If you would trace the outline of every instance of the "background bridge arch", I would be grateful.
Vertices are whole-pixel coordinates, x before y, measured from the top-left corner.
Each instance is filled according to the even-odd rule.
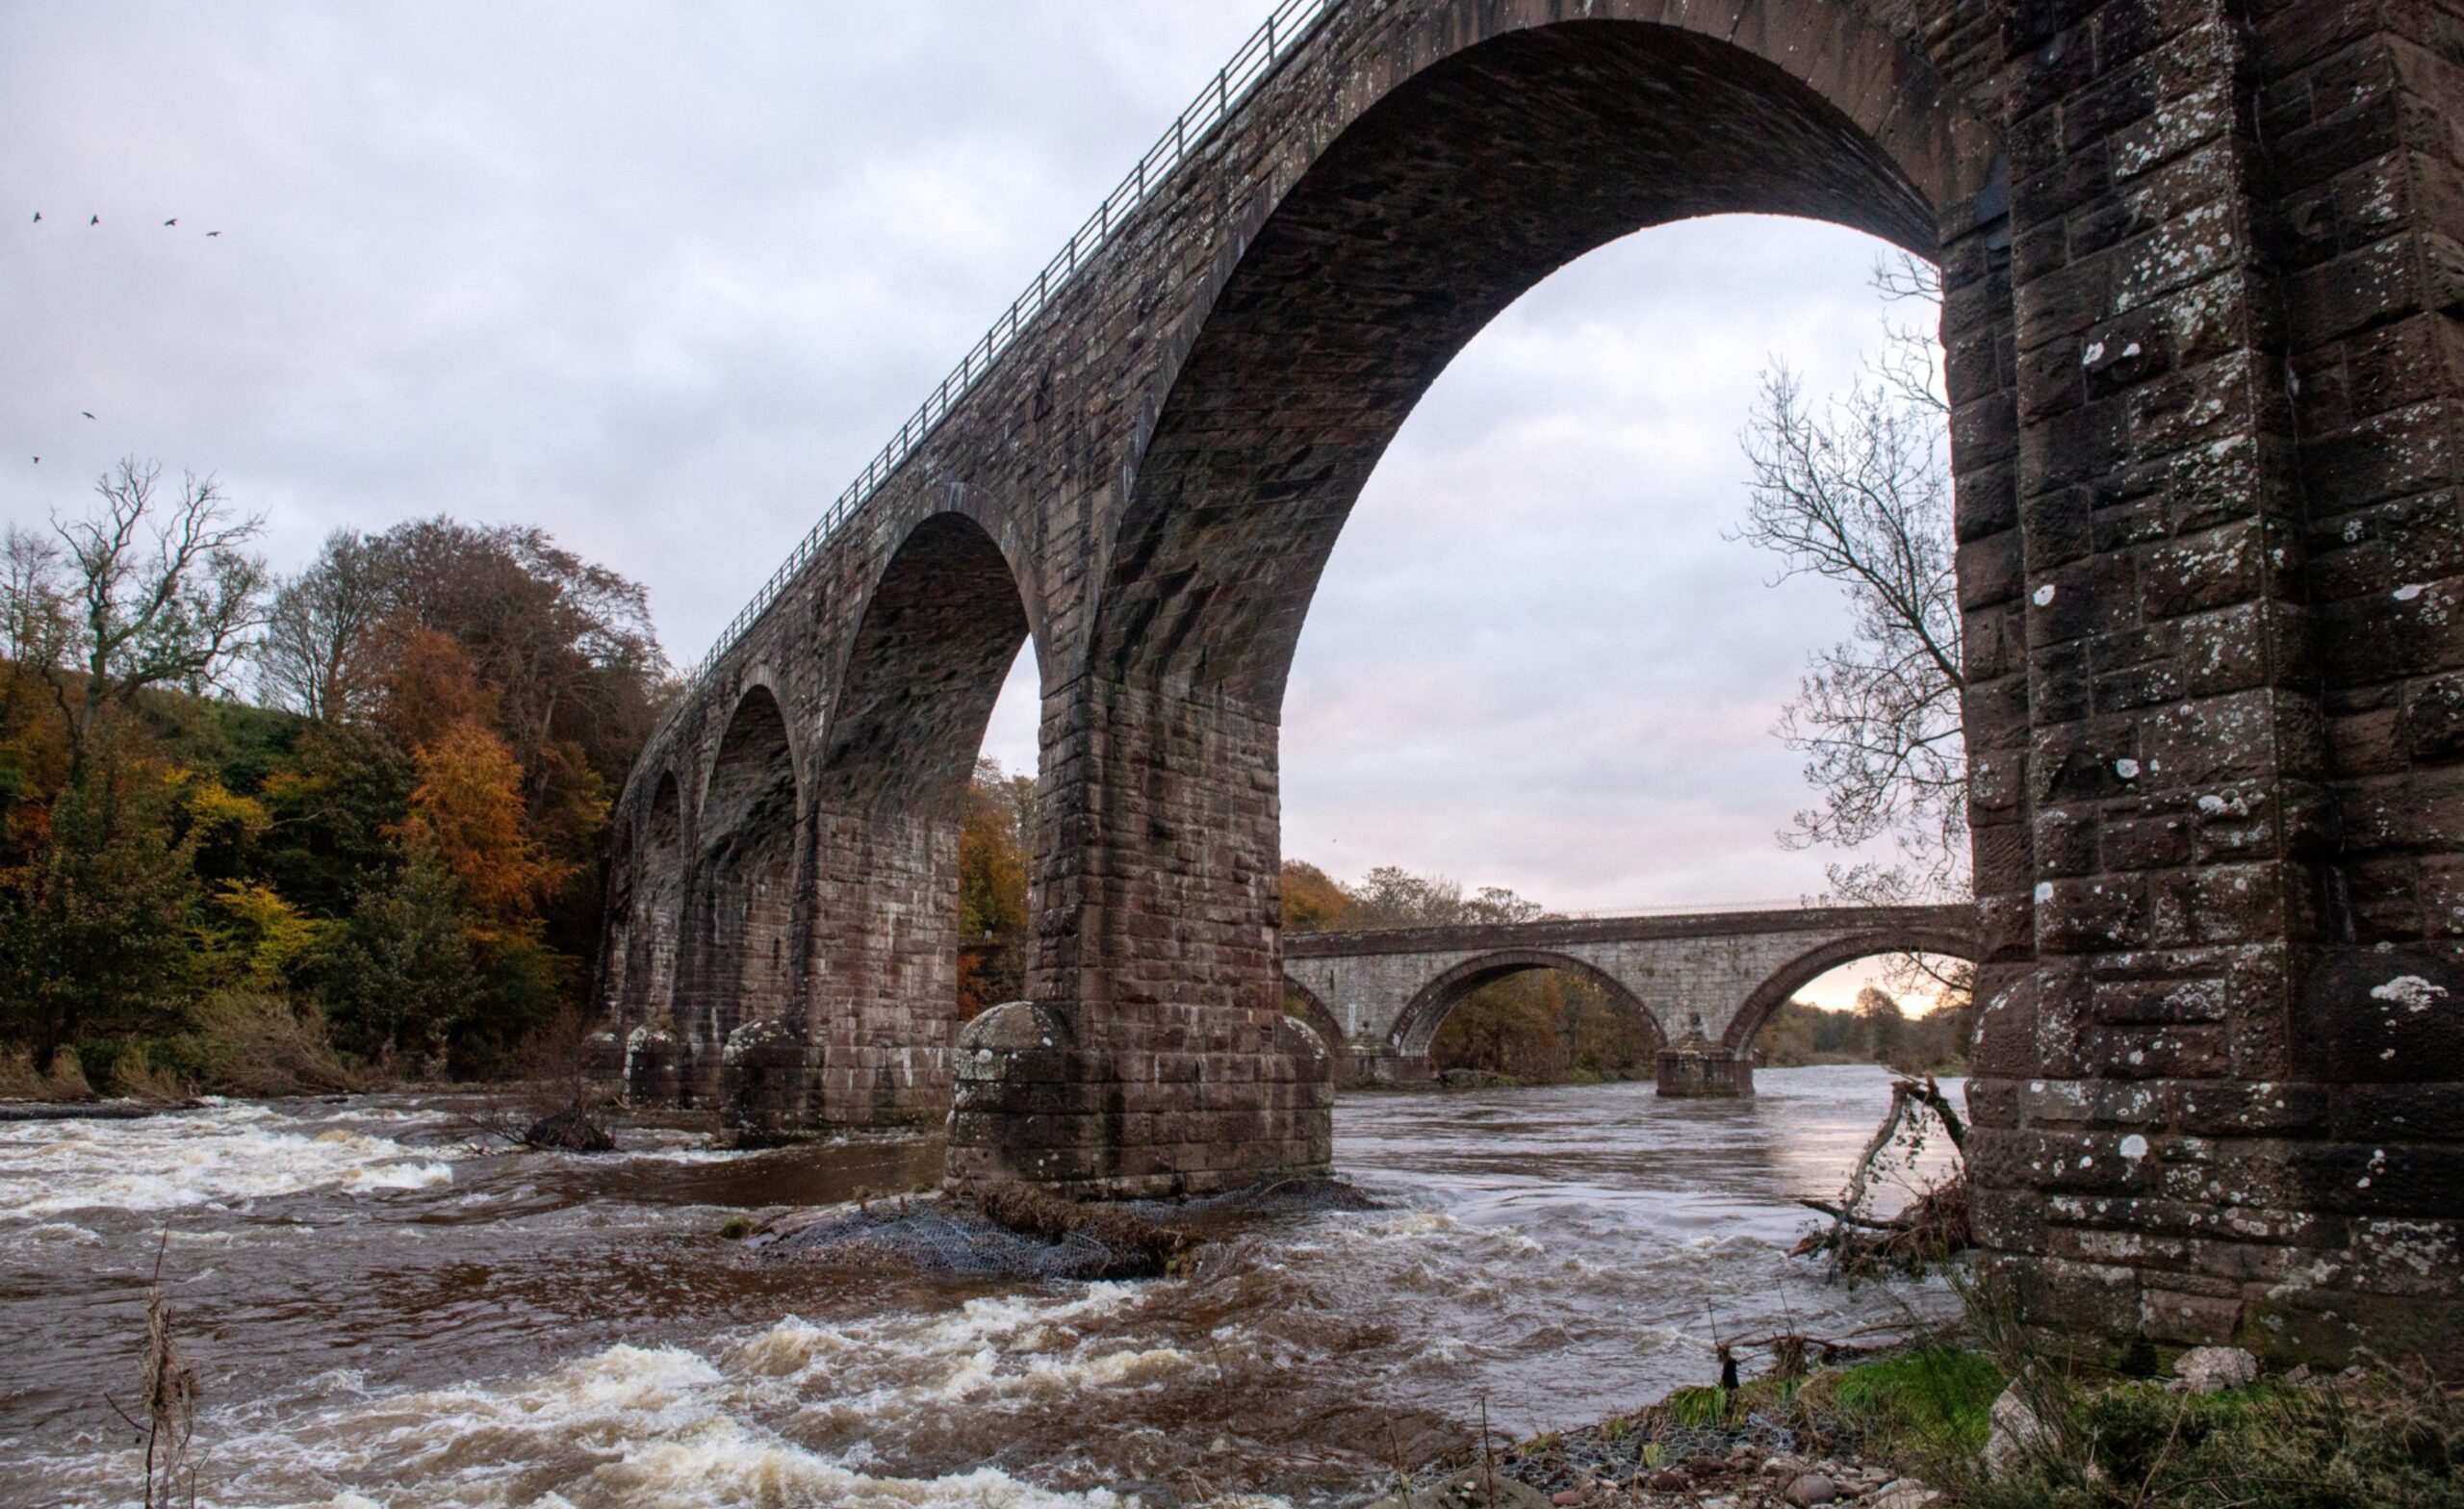
[[[1975,937],[1953,930],[1935,927],[1901,927],[1828,941],[1810,949],[1774,971],[1741,1005],[1721,1036],[1722,1044],[1738,1055],[1750,1050],[1762,1028],[1779,1010],[1813,981],[1835,968],[1866,959],[1896,954],[1920,953],[1953,958],[1973,963],[1979,951]]]
[[[1422,986],[1399,1014],[1386,1038],[1390,1050],[1408,1059],[1425,1059],[1439,1029],[1457,1007],[1483,986],[1520,974],[1540,970],[1558,970],[1597,985],[1614,1008],[1645,1027],[1656,1049],[1668,1036],[1656,1015],[1620,979],[1583,959],[1546,949],[1507,948],[1484,954],[1452,966]]]

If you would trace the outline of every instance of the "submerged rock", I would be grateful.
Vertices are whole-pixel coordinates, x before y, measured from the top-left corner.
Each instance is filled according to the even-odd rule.
[[[902,1269],[963,1278],[1110,1279],[1162,1276],[1201,1244],[1206,1231],[1253,1217],[1323,1210],[1369,1208],[1368,1197],[1336,1180],[1285,1179],[1216,1196],[1173,1202],[1080,1203],[1025,1185],[1000,1184],[956,1193],[783,1215],[755,1235],[752,1245],[775,1256],[892,1265]]]

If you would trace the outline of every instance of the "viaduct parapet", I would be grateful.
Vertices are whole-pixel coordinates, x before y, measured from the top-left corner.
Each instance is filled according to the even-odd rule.
[[[1447,1015],[1481,986],[1529,970],[1560,969],[1599,985],[1612,1006],[1645,1027],[1658,1055],[1662,1094],[1751,1094],[1753,1040],[1778,1008],[1833,967],[1880,955],[1927,952],[1970,960],[1976,952],[1973,908],[1818,908],[1289,934],[1283,939],[1285,982],[1352,1082],[1408,1085],[1430,1078],[1430,1047]]]
[[[1363,481],[1419,396],[1473,334],[1549,272],[1620,236],[1725,211],[1811,216],[1867,231],[1942,268],[1981,1001],[1969,1164],[1986,1278],[2020,1315],[2080,1340],[2239,1341],[2275,1354],[2329,1356],[2366,1342],[2464,1357],[2464,23],[2457,0],[1291,0],[1279,28],[1170,132],[732,628],[643,756],[617,806],[605,999],[648,1086],[838,1122],[938,1118],[947,1105],[952,1178],[1021,1177],[1095,1194],[1213,1189],[1330,1160],[1326,1056],[1280,1010],[1278,740],[1282,691],[1316,582]],[[1007,666],[1031,641],[1042,697],[1031,996],[956,1030],[955,834],[963,784]]]

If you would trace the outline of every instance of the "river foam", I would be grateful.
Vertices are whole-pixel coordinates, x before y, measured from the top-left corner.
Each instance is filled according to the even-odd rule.
[[[43,1221],[67,1213],[105,1210],[149,1212],[202,1205],[230,1205],[314,1191],[392,1191],[424,1189],[451,1183],[454,1149],[410,1146],[388,1136],[356,1130],[306,1127],[280,1111],[255,1105],[211,1104],[203,1108],[139,1119],[22,1122],[0,1125],[0,1220]]]
[[[884,1319],[838,1328],[795,1317],[701,1348],[617,1343],[535,1373],[499,1381],[371,1394],[347,1372],[310,1378],[297,1397],[206,1411],[198,1439],[213,1442],[214,1491],[200,1502],[279,1509],[379,1504],[428,1509],[707,1509],[751,1504],[1062,1509],[1127,1509],[1137,1498],[1098,1486],[1076,1491],[1036,1485],[990,1462],[933,1475],[903,1472],[885,1461],[907,1435],[957,1429],[961,1416],[1001,1410],[1004,1398],[1101,1419],[1116,1396],[1194,1365],[1172,1347],[1131,1348],[1078,1328],[1137,1302],[1124,1286],[1095,1286],[1093,1292],[971,1300],[921,1328]],[[141,1471],[133,1451],[109,1451],[37,1464],[64,1488],[102,1491]]]
[[[134,1381],[159,1230],[170,1228],[162,1277],[200,1376],[201,1503],[271,1509],[593,1509],[999,1504],[1018,1509],[1121,1509],[1273,1494],[1319,1504],[1472,1440],[1481,1421],[1514,1433],[1583,1423],[1718,1374],[1712,1338],[1799,1327],[1824,1337],[1868,1334],[1952,1299],[1939,1286],[1824,1287],[1814,1266],[1784,1256],[1810,1219],[1791,1197],[1833,1194],[1888,1094],[1883,1070],[1771,1071],[1752,1103],[1658,1101],[1648,1085],[1347,1099],[1337,1106],[1337,1162],[1380,1203],[1226,1223],[1181,1275],[1144,1283],[995,1283],[801,1262],[724,1239],[738,1216],[911,1186],[938,1172],[938,1144],[909,1137],[727,1154],[685,1126],[629,1126],[615,1156],[519,1153],[466,1143],[469,1111],[442,1094],[206,1109],[149,1121],[0,1125],[0,1334],[12,1337],[10,1392],[0,1392],[0,1503],[123,1503],[138,1468],[105,1401]]]

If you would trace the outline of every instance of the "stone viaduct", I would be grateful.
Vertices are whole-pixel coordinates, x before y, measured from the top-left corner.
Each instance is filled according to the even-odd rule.
[[[1976,953],[1971,908],[1768,909],[1764,910],[1292,934],[1282,940],[1285,985],[1305,1006],[1307,1021],[1355,1083],[1404,1084],[1430,1078],[1429,1048],[1445,1018],[1473,992],[1493,982],[1538,968],[1568,971],[1600,985],[1611,1003],[1646,1026],[1659,1053],[1661,1094],[1751,1094],[1752,1043],[1772,1013],[1817,977],[1843,963],[1884,954],[1920,952],[1970,959]]]
[[[1694,215],[1755,211],[1829,218],[1933,259],[1944,272],[1981,985],[1971,1166],[1987,1282],[2067,1336],[2241,1341],[2272,1353],[2328,1355],[2364,1338],[2457,1361],[2464,1285],[2464,19],[2457,0],[1290,0],[1267,37],[1170,133],[842,500],[703,665],[620,798],[605,996],[649,1085],[770,1102],[832,1121],[937,1117],[950,1098],[949,1170],[1108,1193],[1208,1189],[1329,1161],[1325,1054],[1279,1010],[1277,722],[1288,666],[1321,570],[1362,483],[1417,398],[1473,333],[1553,269],[1613,239]],[[953,837],[961,791],[1006,667],[1032,641],[1043,703],[1031,1000],[954,1023]]]

